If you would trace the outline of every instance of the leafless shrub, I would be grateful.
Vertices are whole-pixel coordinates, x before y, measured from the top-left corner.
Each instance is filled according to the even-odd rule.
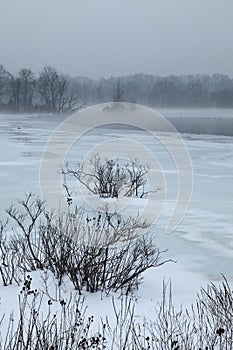
[[[143,324],[136,322],[135,317],[135,305],[130,298],[126,297],[120,299],[120,304],[117,308],[114,298],[112,300],[112,304],[115,318],[114,322],[110,324],[108,318],[106,318],[106,321],[102,323],[103,328],[106,328],[106,336],[109,342],[109,350],[146,350],[153,349],[153,341],[149,332],[146,328],[146,320],[144,320]]]
[[[59,225],[51,223],[47,224],[39,230],[41,246],[41,252],[43,252],[45,266],[52,271],[58,280],[60,286],[64,277],[68,276],[81,295],[83,288],[92,293],[100,290],[108,293],[111,291],[121,291],[127,294],[137,289],[139,283],[141,279],[141,275],[145,270],[154,267],[166,262],[161,260],[161,253],[159,249],[155,248],[150,237],[145,235],[133,240],[130,240],[123,245],[110,246],[109,244],[103,247],[102,245],[97,246],[84,244],[76,238],[74,241],[73,232],[66,229],[69,227],[69,222],[60,220]],[[67,230],[65,234],[63,230]]]
[[[119,196],[136,197],[145,197],[149,192],[147,188],[147,181],[146,177],[150,169],[149,164],[144,164],[136,159],[128,161],[117,159],[108,159],[102,160],[99,154],[93,154],[89,164],[79,163],[75,170],[68,165],[61,171],[65,176],[69,175],[78,180],[81,184],[85,186],[90,193],[96,194],[102,197],[118,198]],[[160,189],[158,188],[151,191],[156,192]]]
[[[18,268],[21,255],[18,251],[12,244],[7,241],[5,232],[7,225],[8,221],[4,222],[0,221],[0,274],[2,281],[3,285],[6,286],[15,282],[16,282],[18,285],[21,280],[23,275],[21,270]]]
[[[123,219],[119,214],[99,213],[95,216],[89,214],[83,217],[79,225],[68,216],[60,217],[55,221],[52,214],[47,213],[42,202],[35,198],[32,194],[28,194],[24,200],[19,202],[21,208],[11,207],[6,211],[17,224],[14,230],[14,234],[9,243],[8,260],[12,252],[16,252],[17,265],[12,265],[21,272],[47,269],[53,273],[60,287],[67,276],[81,295],[84,288],[88,291],[93,293],[99,291],[108,293],[112,291],[127,294],[132,293],[138,288],[143,272],[150,268],[158,266],[166,262],[161,259],[162,252],[152,244],[152,239],[147,235],[139,235],[140,230],[147,227],[147,223],[142,223],[136,218],[129,218]]]
[[[198,296],[196,308],[197,312],[194,312],[195,326],[197,333],[197,340],[200,345],[199,346],[210,349],[233,349],[233,296],[232,291],[225,277],[222,283],[219,287],[212,283],[208,285],[206,289],[202,288],[201,292]]]
[[[99,247],[108,247],[123,244],[141,237],[150,227],[149,223],[145,220],[140,219],[139,215],[134,216],[124,216],[116,212],[109,212],[107,205],[104,212],[100,212],[90,211],[88,212],[82,208],[79,209],[77,215],[69,213],[69,222],[64,225],[72,231],[73,238],[85,245]]]
[[[9,350],[13,349],[26,350],[54,350],[75,349],[79,350],[88,349],[94,349],[101,350],[106,349],[104,333],[94,332],[91,327],[94,320],[93,316],[85,317],[86,310],[83,304],[83,299],[79,298],[64,300],[63,299],[56,303],[49,300],[46,296],[31,288],[31,279],[29,275],[25,281],[23,288],[19,296],[19,320],[15,322],[12,313],[10,318],[8,328],[5,337],[3,337],[0,349]],[[47,311],[44,311],[46,301],[47,303]],[[52,304],[56,304],[55,311]]]
[[[180,308],[176,310],[172,301],[171,284],[167,292],[167,288],[164,284],[164,289],[163,300],[158,309],[156,314],[155,321],[150,323],[149,330],[154,341],[153,349],[158,350],[162,349],[169,350],[185,350],[189,349],[198,350],[230,350],[233,346],[233,296],[229,285],[225,278],[220,287],[212,283],[208,285],[206,289],[202,288],[200,293],[197,297],[196,305],[192,305],[190,310]]]
[[[135,302],[129,297],[122,296],[119,302],[112,298],[112,306],[116,320],[111,320],[103,317],[100,324],[95,323],[93,316],[86,317],[86,310],[81,297],[71,297],[65,300],[61,298],[56,302],[49,299],[47,295],[41,293],[31,287],[32,279],[27,276],[19,298],[19,321],[15,321],[12,313],[6,334],[1,336],[0,349],[43,349],[52,350],[75,349],[80,350],[84,349],[133,350],[210,350],[232,350],[232,292],[225,278],[220,287],[210,283],[206,289],[202,289],[197,298],[197,304],[189,311],[183,308],[175,309],[172,299],[171,284],[168,288],[164,283],[163,301],[158,305],[153,322],[145,318],[139,321],[135,318]],[[45,304],[47,304],[47,311],[45,311]]]
[[[187,314],[185,309],[184,311],[181,306],[177,311],[173,303],[172,297],[171,284],[169,284],[169,288],[164,282],[163,287],[163,295],[162,302],[157,306],[155,317],[155,321],[150,323],[149,329],[151,334],[151,338],[154,340],[153,349],[158,350],[162,349],[167,350],[181,350],[194,349],[194,336],[195,332],[190,318]]]
[[[17,243],[21,246],[22,250],[28,255],[28,260],[31,270],[34,270],[38,268],[41,269],[43,268],[43,264],[40,258],[40,244],[38,238],[37,231],[40,219],[44,210],[44,204],[41,200],[37,198],[31,193],[26,195],[24,200],[18,201],[20,208],[11,204],[10,208],[6,210],[7,214],[14,220],[20,230],[22,234],[22,239],[18,239],[17,234],[16,237]]]

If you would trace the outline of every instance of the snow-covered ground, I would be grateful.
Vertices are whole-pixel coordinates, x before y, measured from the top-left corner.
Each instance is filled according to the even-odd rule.
[[[105,128],[94,130],[81,139],[78,146],[80,160],[89,149],[99,142],[120,137],[130,137],[144,145],[160,157],[168,188],[167,207],[159,221],[152,229],[155,241],[160,249],[169,249],[165,256],[178,262],[166,264],[145,273],[144,282],[139,288],[138,297],[137,315],[150,315],[161,296],[163,277],[168,281],[171,277],[175,302],[187,305],[194,300],[196,294],[201,286],[205,286],[208,281],[220,281],[223,273],[232,283],[233,235],[233,138],[229,136],[201,135],[186,133],[181,135],[191,156],[194,178],[194,185],[191,203],[188,211],[179,227],[171,234],[165,234],[165,228],[167,223],[169,211],[169,205],[175,198],[177,181],[176,174],[170,161],[164,151],[155,144],[152,137],[138,130],[118,129]],[[4,211],[12,202],[23,197],[25,192],[32,191],[39,194],[39,170],[43,149],[50,135],[54,129],[62,120],[63,116],[42,115],[44,116],[0,114],[0,176],[1,180],[0,195],[0,204],[1,216],[5,216]],[[17,302],[17,295],[18,287],[13,286],[4,288],[0,286],[1,312],[14,309]],[[199,110],[200,116],[211,117],[229,117],[233,116],[233,111],[225,110],[206,110]],[[97,314],[102,312],[104,301],[98,296],[91,295],[88,300],[89,305],[95,304],[95,309]],[[185,118],[185,110],[160,110],[162,114],[169,117],[175,116]],[[71,150],[70,158],[74,160],[77,153]],[[187,117],[193,114],[191,109]]]

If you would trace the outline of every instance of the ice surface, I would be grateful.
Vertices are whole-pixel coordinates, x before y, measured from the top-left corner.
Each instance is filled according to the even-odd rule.
[[[191,157],[194,176],[194,184],[192,200],[188,211],[181,224],[176,231],[169,235],[165,234],[165,228],[176,197],[177,177],[174,166],[162,147],[154,140],[152,136],[138,130],[100,128],[93,130],[88,134],[83,136],[73,147],[68,155],[66,160],[74,163],[80,160],[97,143],[102,142],[110,138],[129,137],[145,145],[160,159],[167,183],[167,200],[162,216],[159,221],[152,229],[155,241],[160,249],[169,249],[165,256],[178,261],[147,272],[144,277],[144,283],[140,288],[139,292],[141,296],[138,306],[138,313],[149,311],[161,295],[163,277],[171,278],[176,300],[186,303],[193,300],[201,285],[205,285],[210,280],[219,281],[222,273],[233,282],[232,268],[233,250],[233,156],[233,138],[229,136],[215,135],[200,135],[187,133],[182,136]],[[43,149],[52,131],[62,120],[63,116],[9,115],[2,115],[0,117],[0,142],[1,152],[0,161],[1,195],[0,209],[4,217],[4,210],[14,201],[23,197],[25,192],[32,191],[39,194],[39,170]],[[143,201],[135,200],[129,209],[133,214],[144,205]],[[230,118],[232,111],[216,110],[212,112],[219,116]],[[198,110],[199,115],[208,117],[208,110]],[[1,293],[2,302],[6,301],[8,293]],[[175,111],[164,111],[165,115],[174,115]],[[175,112],[184,114],[181,110]],[[187,114],[192,116],[192,110]],[[148,307],[145,311],[145,302]]]

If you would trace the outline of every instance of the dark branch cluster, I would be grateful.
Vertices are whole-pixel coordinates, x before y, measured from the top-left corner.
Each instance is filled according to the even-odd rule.
[[[117,198],[120,196],[144,198],[143,197],[149,194],[149,190],[147,184],[147,175],[150,170],[149,164],[143,164],[136,159],[127,161],[118,159],[101,159],[100,154],[94,154],[90,160],[89,164],[80,163],[76,168],[71,168],[68,164],[62,171],[64,176],[70,175],[79,181],[90,192],[104,198]],[[154,189],[150,189],[150,192],[157,192],[159,188]]]
[[[2,225],[0,245],[1,253],[0,257],[1,263],[1,275],[4,286],[10,284],[14,281],[19,283],[24,273],[38,269],[51,271],[61,287],[64,280],[68,278],[81,295],[84,288],[90,292],[102,291],[107,293],[111,291],[129,294],[137,289],[143,272],[150,268],[158,266],[164,263],[161,259],[161,252],[154,246],[150,237],[142,234],[144,228],[149,226],[135,218],[124,219],[118,214],[98,213],[94,216],[90,217],[84,213],[83,217],[75,220],[69,216],[62,217],[55,219],[46,210],[43,203],[32,195],[28,194],[25,199],[19,202],[19,207],[12,206],[6,211],[16,224],[13,235],[7,241],[4,235],[4,225]]]

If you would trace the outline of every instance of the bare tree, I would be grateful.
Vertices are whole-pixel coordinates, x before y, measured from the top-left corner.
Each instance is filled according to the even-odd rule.
[[[6,71],[3,65],[0,65],[0,98],[1,100],[2,93],[5,83],[5,79],[7,75]]]
[[[117,84],[115,90],[114,88],[114,92],[113,96],[114,102],[123,102],[124,100],[124,91],[122,87],[122,85],[120,81],[120,78],[117,79]]]
[[[74,94],[71,90],[68,84],[66,77],[58,72],[55,68],[49,66],[45,66],[39,75],[38,84],[38,91],[41,97],[44,104],[46,110],[53,112],[63,112],[74,111],[81,108],[79,101],[79,96]]]
[[[19,71],[18,75],[20,83],[20,104],[23,110],[26,111],[30,110],[32,107],[32,103],[35,91],[35,76],[31,69],[24,68]]]
[[[9,72],[7,74],[9,78],[10,98],[10,104],[13,105],[16,110],[27,111],[31,110],[33,106],[33,99],[35,91],[35,76],[31,69],[23,68],[17,73],[19,74],[13,74]]]
[[[51,67],[47,66],[43,68],[43,69],[39,75],[38,84],[38,90],[47,109],[54,112],[57,111],[57,107],[58,89],[59,91],[58,82],[58,74],[57,70]]]
[[[14,109],[18,111],[20,108],[20,92],[21,84],[19,76],[16,75],[12,73],[8,72],[9,81],[10,97],[10,106],[11,104],[14,108]]]

